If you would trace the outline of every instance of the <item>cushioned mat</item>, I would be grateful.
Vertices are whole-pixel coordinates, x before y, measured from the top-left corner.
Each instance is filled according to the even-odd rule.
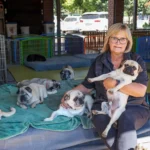
[[[24,65],[33,69],[37,71],[53,70],[57,70],[62,69],[65,65],[69,65],[73,67],[73,68],[88,67],[91,65],[91,61],[90,60],[72,56],[54,56],[56,57],[48,58],[47,59],[45,62],[36,61],[34,62],[29,62],[25,61]]]
[[[5,118],[3,117],[0,121],[0,139],[7,139],[14,136],[21,134],[28,130],[29,126],[31,126],[38,129],[50,130],[55,131],[68,131],[76,129],[80,124],[85,129],[89,129],[93,127],[92,123],[91,123],[90,119],[85,116],[77,116],[73,118],[71,118],[63,116],[59,116],[56,118],[51,122],[44,122],[43,120],[48,117],[49,117],[51,113],[59,107],[60,101],[65,92],[71,89],[76,85],[82,82],[80,81],[82,80],[73,80],[72,82],[68,81],[62,81],[61,83],[61,87],[62,87],[58,92],[57,94],[50,95],[45,99],[43,104],[38,104],[35,109],[28,107],[28,109],[27,110],[23,109],[16,105],[17,99],[16,90],[17,92],[17,87],[14,85],[7,85],[7,84],[0,86],[0,109],[4,111],[9,111],[9,108],[12,107],[16,108],[16,112],[13,116]]]
[[[99,54],[97,53],[93,53],[95,54],[76,54],[73,56],[80,58],[88,60],[92,61],[90,62],[92,63]]]

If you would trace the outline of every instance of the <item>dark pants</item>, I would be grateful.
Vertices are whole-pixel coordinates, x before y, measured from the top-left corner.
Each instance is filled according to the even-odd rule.
[[[126,108],[126,110],[120,117],[117,122],[117,129],[113,127],[110,130],[106,138],[101,137],[107,146],[110,150],[134,150],[137,144],[137,137],[136,130],[137,130],[143,126],[148,120],[150,117],[150,110],[140,105],[128,105]],[[109,119],[108,115],[94,115],[92,119],[94,125],[96,129],[100,136],[106,127],[109,122],[110,118]],[[96,109],[96,107],[98,107],[100,108],[97,103],[97,106],[92,109]]]

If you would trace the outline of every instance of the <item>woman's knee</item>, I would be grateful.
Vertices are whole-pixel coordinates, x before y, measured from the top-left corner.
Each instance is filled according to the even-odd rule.
[[[134,129],[135,128],[134,125],[134,117],[133,119],[132,114],[130,114],[126,111],[124,111],[120,117],[117,122],[118,126],[118,128],[120,128],[124,130],[129,129],[129,128]]]
[[[97,131],[101,133],[102,131],[103,133],[103,131],[106,127],[110,120],[110,118],[106,115],[95,115],[92,117],[92,121]]]

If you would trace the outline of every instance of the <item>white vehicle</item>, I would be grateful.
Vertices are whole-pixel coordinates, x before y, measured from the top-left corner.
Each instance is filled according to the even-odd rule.
[[[85,12],[87,13],[83,13],[81,18],[80,21],[80,32],[87,31],[101,31],[108,30],[108,12]]]
[[[149,26],[150,22],[150,15],[145,14],[144,16],[142,12],[140,12],[137,16],[137,29],[143,29],[144,27],[143,26],[144,24],[148,24]]]
[[[74,31],[79,31],[80,19],[81,16],[68,16],[64,19],[63,24],[61,29],[63,32]]]

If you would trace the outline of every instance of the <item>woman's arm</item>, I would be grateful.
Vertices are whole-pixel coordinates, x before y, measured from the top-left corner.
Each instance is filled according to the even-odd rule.
[[[145,85],[138,83],[134,82],[132,83],[127,85],[120,89],[120,91],[128,95],[136,97],[143,97],[145,95],[147,88]]]
[[[85,85],[80,84],[79,85],[72,89],[73,90],[78,90],[84,93],[85,94],[89,94],[92,90],[93,89],[89,89],[84,86]]]
[[[143,97],[145,95],[147,88],[148,87],[144,85],[139,83],[133,82],[133,83],[126,85],[120,89],[120,91],[128,95],[136,97]],[[115,87],[117,85],[117,81],[111,78],[106,78],[108,79],[105,79],[103,83],[105,88],[108,89]]]

